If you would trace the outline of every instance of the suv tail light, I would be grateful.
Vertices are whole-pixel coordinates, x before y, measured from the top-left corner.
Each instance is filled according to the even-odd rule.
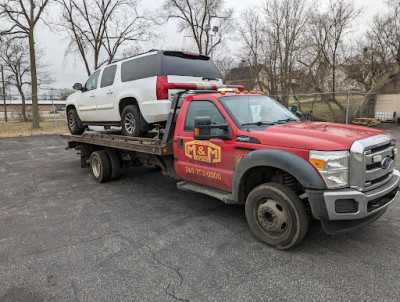
[[[167,76],[157,76],[156,91],[157,100],[169,99],[168,98],[168,80]]]

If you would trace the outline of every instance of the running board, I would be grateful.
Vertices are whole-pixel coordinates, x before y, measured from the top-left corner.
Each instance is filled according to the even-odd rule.
[[[177,188],[184,191],[193,192],[204,194],[213,197],[222,201],[227,204],[236,204],[236,202],[234,201],[231,193],[217,189],[194,183],[185,181],[181,181],[177,183]]]

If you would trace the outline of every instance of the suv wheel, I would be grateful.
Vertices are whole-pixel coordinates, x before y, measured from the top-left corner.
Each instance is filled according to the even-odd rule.
[[[122,116],[122,134],[128,136],[135,137],[140,136],[141,128],[140,116],[140,112],[138,107],[134,105],[128,105],[123,109]]]
[[[70,109],[68,112],[67,116],[67,120],[68,126],[70,133],[75,135],[83,133],[85,128],[82,125],[82,123],[75,109]]]

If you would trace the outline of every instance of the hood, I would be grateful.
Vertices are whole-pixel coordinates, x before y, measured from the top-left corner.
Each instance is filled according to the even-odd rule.
[[[317,122],[300,122],[280,125],[269,127],[262,131],[253,133],[258,135],[251,135],[258,138],[262,144],[302,149],[308,149],[326,151],[333,150],[348,150],[355,141],[361,139],[385,133],[385,131],[359,126],[335,123]]]

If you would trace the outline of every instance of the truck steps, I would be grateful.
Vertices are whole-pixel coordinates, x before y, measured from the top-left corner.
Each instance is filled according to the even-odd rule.
[[[231,193],[227,192],[217,189],[194,183],[185,181],[181,181],[177,183],[177,188],[184,191],[200,193],[203,194],[208,195],[215,198],[220,200],[227,204],[232,204],[236,203],[234,201]]]

